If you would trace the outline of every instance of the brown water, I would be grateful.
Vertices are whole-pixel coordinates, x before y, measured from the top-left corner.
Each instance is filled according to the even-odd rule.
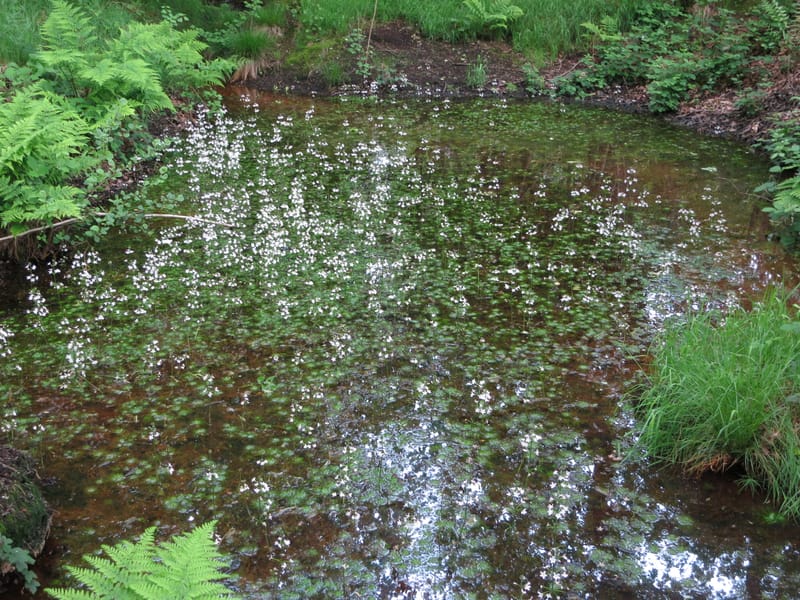
[[[176,208],[204,222],[160,221],[143,230],[119,231],[94,248],[83,248],[55,263],[6,274],[0,300],[2,439],[37,454],[56,514],[49,562],[40,567],[43,580],[62,576],[62,564],[79,564],[80,555],[158,524],[164,536],[215,517],[222,547],[235,558],[238,590],[247,598],[791,597],[800,579],[796,526],[773,524],[775,508],[738,490],[731,478],[686,479],[625,455],[634,416],[622,396],[637,379],[649,343],[666,321],[703,305],[726,307],[751,302],[768,284],[795,282],[798,266],[767,241],[757,201],[749,192],[766,177],[767,165],[740,147],[627,115],[547,104],[327,101],[253,95],[231,96],[226,117],[204,119],[165,155],[166,179],[145,186],[137,203],[182,195]]]

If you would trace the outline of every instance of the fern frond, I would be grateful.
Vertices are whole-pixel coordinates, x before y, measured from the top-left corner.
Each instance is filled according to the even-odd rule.
[[[116,600],[142,600],[126,588],[113,573],[109,576],[96,570],[77,567],[67,567],[68,571],[79,581],[88,588],[89,598],[113,598]]]
[[[174,110],[173,104],[162,88],[158,74],[147,62],[139,58],[131,58],[118,62],[106,57],[95,65],[81,70],[79,74],[85,86],[91,90],[88,98],[99,105],[116,103],[121,97],[136,102],[145,112],[152,112],[163,109]]]
[[[26,88],[19,91],[11,102],[0,104],[0,174],[24,181],[44,181],[55,183],[74,173],[77,166],[71,159],[80,156],[88,139],[90,127],[75,111],[53,103],[34,88]]]
[[[217,581],[227,577],[219,571],[222,559],[213,540],[214,520],[159,546],[154,543],[155,528],[149,528],[142,535],[138,543],[122,542],[113,547],[101,546],[110,559],[98,557],[84,557],[94,569],[68,568],[81,583],[89,587],[90,592],[81,594],[62,589],[46,590],[57,598],[67,600],[99,600],[105,598],[124,600],[208,600],[234,597],[228,589]]]
[[[158,555],[164,568],[155,573],[151,581],[164,591],[173,590],[180,590],[180,598],[211,598],[226,597],[230,594],[224,586],[213,582],[217,580],[225,579],[225,575],[219,572],[221,556],[212,538],[215,522],[212,521],[176,538],[162,545]]]
[[[30,57],[32,63],[41,65],[44,71],[55,76],[50,82],[58,92],[77,97],[81,92],[74,78],[76,73],[92,62],[99,46],[93,24],[88,16],[81,10],[62,0],[54,0],[52,9],[47,19],[41,26],[42,43],[40,49]]]
[[[217,59],[211,62],[205,62],[202,52],[206,49],[207,45],[198,39],[199,32],[195,28],[177,32],[168,21],[154,24],[131,23],[122,30],[120,36],[111,46],[110,53],[119,60],[127,56],[135,56],[144,60],[157,71],[165,89],[180,92],[221,84],[226,74],[232,70],[232,62]]]
[[[46,591],[57,600],[96,600],[96,596],[94,596],[85,590],[73,590],[61,588],[51,588]]]
[[[42,45],[46,50],[61,51],[75,50],[86,51],[92,51],[98,47],[98,39],[95,34],[94,26],[89,16],[79,8],[75,7],[63,0],[53,0],[52,9],[46,20],[42,25],[40,29],[42,40]]]

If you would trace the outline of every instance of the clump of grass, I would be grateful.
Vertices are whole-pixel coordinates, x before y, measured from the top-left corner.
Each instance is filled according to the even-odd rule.
[[[474,89],[481,89],[486,85],[488,77],[487,72],[487,65],[482,57],[478,57],[475,63],[468,66],[466,74],[466,82],[468,86]]]
[[[343,84],[346,80],[344,69],[340,62],[335,60],[331,60],[323,63],[320,68],[320,73],[326,84],[330,87],[335,87]]]
[[[745,473],[741,481],[746,488],[763,490],[778,506],[783,515],[800,520],[800,355],[800,322],[796,316],[797,306],[789,307],[790,294],[773,290],[749,312],[739,308],[726,316],[711,311],[693,315],[685,322],[668,327],[655,347],[652,376],[640,399],[638,410],[644,416],[638,431],[638,445],[657,462],[678,465],[689,474],[697,475],[707,471],[722,471],[739,464]]]
[[[246,59],[253,60],[259,59],[269,50],[275,46],[275,40],[267,32],[257,29],[244,29],[233,34],[228,43],[229,49],[236,55]]]

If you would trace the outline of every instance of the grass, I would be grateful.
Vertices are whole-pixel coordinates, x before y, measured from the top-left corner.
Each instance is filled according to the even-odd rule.
[[[49,0],[0,0],[0,51],[0,63],[16,62],[23,65],[38,47],[39,39],[38,25],[45,19],[49,4]]]
[[[637,444],[658,462],[678,465],[688,473],[696,475],[708,471],[722,471],[738,464],[744,471],[741,484],[746,488],[763,490],[785,516],[800,520],[800,323],[796,314],[797,306],[789,307],[789,293],[772,291],[750,311],[739,309],[724,317],[716,312],[693,314],[686,322],[668,327],[655,347],[651,379],[638,404],[638,411],[643,415]]]
[[[487,84],[487,67],[485,62],[482,57],[478,57],[475,63],[472,64],[468,67],[466,75],[466,82],[468,86],[474,89],[481,89]]]
[[[283,28],[287,26],[288,22],[289,7],[285,4],[278,2],[269,2],[255,11],[253,15],[253,20],[256,25],[271,27],[278,27]]]
[[[583,45],[581,38],[581,23],[588,21],[599,21],[602,16],[609,15],[616,18],[622,28],[627,27],[633,17],[637,2],[633,0],[574,0],[568,3],[561,0],[516,0],[512,3],[524,10],[524,15],[510,26],[510,35],[516,48],[533,57],[555,57],[558,53]],[[417,25],[426,36],[454,41],[465,35],[463,25],[469,21],[469,13],[462,0],[443,0],[423,2],[416,0],[381,0],[378,5],[378,19],[384,21],[395,19],[404,19]],[[305,27],[321,32],[337,31],[341,33],[359,22],[367,19],[372,15],[373,0],[302,0],[301,5],[301,21]]]
[[[235,55],[248,59],[253,60],[261,58],[266,52],[275,46],[275,39],[265,32],[257,29],[244,29],[235,33],[229,41],[228,47]]]
[[[558,0],[516,0],[512,2],[524,11],[524,16],[510,25],[510,38],[517,49],[533,57],[552,58],[559,52],[571,50],[584,45],[580,24],[586,21],[599,21],[603,15],[615,17],[623,29],[630,23],[637,3],[633,0],[575,0],[569,3]],[[380,0],[378,6],[378,19],[384,21],[396,19],[404,19],[418,26],[426,36],[453,41],[465,36],[463,25],[469,21],[469,13],[462,0],[444,0],[421,2],[417,0]],[[345,32],[355,24],[366,21],[372,14],[373,0],[301,0],[300,20],[305,29],[319,33]]]
[[[40,41],[39,28],[49,13],[51,2],[47,0],[0,0],[0,63],[14,62],[18,64],[25,64],[33,52],[37,50]],[[109,0],[84,0],[78,3],[87,14],[91,16],[97,32],[103,37],[111,38],[116,36],[120,28],[130,21],[132,17],[131,12],[120,3]]]
[[[586,44],[580,24],[587,21],[598,22],[603,15],[613,16],[624,30],[634,14],[635,0],[576,0],[572,2],[557,0],[513,0],[525,12],[521,18],[511,23],[507,36],[517,49],[539,62],[555,57],[560,52],[582,49]],[[468,26],[470,15],[462,0],[379,0],[377,18],[381,21],[403,19],[419,27],[424,35],[453,42],[475,34]],[[47,0],[0,0],[0,13],[3,17],[0,27],[0,60],[24,62],[39,41],[37,28],[50,4]],[[320,36],[342,34],[359,25],[365,26],[372,14],[375,0],[300,0],[296,16],[305,34]],[[198,0],[173,0],[168,4],[173,13],[186,15],[190,23],[209,32],[223,31],[234,18],[234,11],[226,4],[214,5]],[[111,0],[83,0],[82,5],[90,7],[102,22],[108,21],[110,29],[129,11],[139,20],[159,20],[163,0],[140,0],[136,2],[115,2]],[[285,27],[289,17],[288,4],[279,2],[266,2],[252,13],[253,22],[259,25]]]

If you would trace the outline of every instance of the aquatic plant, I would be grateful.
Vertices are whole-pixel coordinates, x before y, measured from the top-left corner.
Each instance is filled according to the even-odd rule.
[[[225,565],[212,537],[215,522],[211,521],[161,544],[157,545],[154,540],[156,528],[152,527],[144,531],[136,544],[124,540],[113,546],[103,545],[103,549],[109,558],[92,555],[82,557],[93,568],[66,567],[81,584],[89,589],[48,588],[45,592],[60,600],[84,600],[106,598],[114,598],[118,600],[161,600],[168,598],[179,600],[208,600],[222,598],[235,598],[231,591],[218,581],[230,577],[219,570]]]
[[[115,541],[130,524],[120,523],[119,502],[135,506],[142,523],[218,519],[251,578],[252,597],[382,597],[411,586],[428,595],[529,597],[545,587],[594,590],[585,573],[620,574],[648,590],[657,589],[633,558],[661,537],[661,520],[677,509],[644,499],[605,458],[612,450],[615,370],[624,359],[620,348],[647,338],[653,326],[641,311],[667,312],[687,294],[706,294],[720,277],[735,277],[719,216],[706,218],[699,185],[681,176],[679,194],[648,177],[652,164],[678,165],[692,148],[691,166],[720,165],[711,202],[732,197],[733,215],[748,198],[735,194],[754,178],[745,151],[714,141],[706,151],[688,132],[648,128],[631,117],[540,103],[372,102],[269,99],[254,94],[252,108],[220,115],[203,115],[164,155],[167,177],[148,180],[128,202],[149,209],[171,192],[186,195],[182,205],[208,221],[199,226],[173,221],[155,222],[145,236],[113,235],[97,245],[30,271],[19,289],[23,309],[3,312],[0,333],[0,430],[41,453],[49,473],[80,473],[63,494],[93,505],[91,525],[71,510],[68,544],[77,557],[94,549],[96,536]],[[698,271],[699,289],[670,291],[661,276],[672,263]],[[604,548],[618,559],[592,568],[589,556],[598,525],[607,526]],[[633,141],[595,157],[597,145],[624,133]],[[204,226],[236,213],[238,228]],[[680,548],[658,552],[670,566],[682,558]],[[681,529],[696,549],[696,531]],[[635,537],[627,508],[636,507]],[[647,146],[654,130],[664,145]],[[671,590],[691,586],[667,580]]]
[[[736,466],[744,469],[742,484],[749,489],[761,489],[779,505],[781,513],[800,519],[800,438],[796,426],[800,413],[797,402],[800,398],[800,322],[796,316],[797,305],[790,307],[792,295],[773,289],[750,312],[740,308],[726,315],[711,311],[693,314],[684,322],[670,324],[655,346],[652,373],[635,406],[642,419],[637,429],[637,445],[658,463],[675,464],[693,476],[708,471],[724,471]]]

